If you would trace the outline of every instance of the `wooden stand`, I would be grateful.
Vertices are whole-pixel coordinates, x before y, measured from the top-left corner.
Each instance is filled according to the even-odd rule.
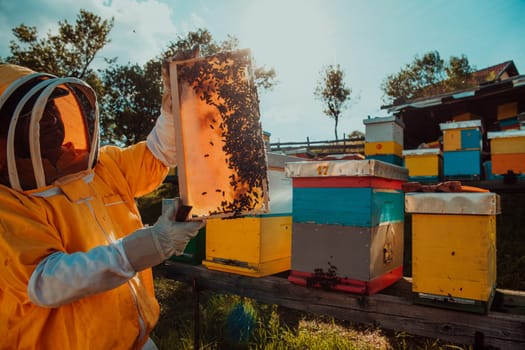
[[[482,315],[452,310],[429,307],[413,303],[411,291],[412,287],[411,279],[405,278],[376,294],[368,296],[324,290],[316,288],[307,288],[290,283],[287,279],[288,273],[257,278],[217,271],[209,270],[202,266],[196,266],[174,262],[169,262],[157,268],[156,272],[173,279],[191,284],[198,283],[200,289],[208,289],[222,293],[228,293],[251,298],[263,303],[277,305],[305,312],[331,316],[341,320],[370,325],[420,336],[435,338],[456,343],[480,346],[490,346],[507,350],[520,350],[525,348],[525,292],[502,290],[497,289],[493,303],[487,315]]]

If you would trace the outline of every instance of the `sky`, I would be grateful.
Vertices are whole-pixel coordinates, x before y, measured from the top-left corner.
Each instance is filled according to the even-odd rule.
[[[521,74],[525,74],[525,0],[229,0],[0,0],[0,57],[9,56],[9,42],[14,39],[11,29],[21,24],[36,27],[42,36],[49,32],[56,33],[59,20],[74,23],[81,9],[85,9],[106,19],[115,18],[114,27],[110,34],[111,42],[99,54],[94,64],[103,67],[104,58],[118,57],[119,64],[135,63],[142,64],[160,54],[172,41],[200,28],[206,28],[216,41],[224,41],[231,35],[239,39],[239,48],[250,48],[255,65],[275,69],[278,83],[271,91],[259,91],[261,121],[263,130],[270,133],[271,142],[321,141],[335,139],[334,121],[323,113],[323,103],[314,97],[314,91],[321,77],[321,71],[328,65],[339,64],[345,74],[344,82],[351,90],[349,107],[341,116],[337,130],[339,139],[355,130],[365,132],[363,120],[369,117],[384,117],[389,115],[384,106],[381,84],[388,75],[396,74],[416,57],[435,50],[447,61],[451,56],[466,55],[471,65],[479,69],[512,60]]]

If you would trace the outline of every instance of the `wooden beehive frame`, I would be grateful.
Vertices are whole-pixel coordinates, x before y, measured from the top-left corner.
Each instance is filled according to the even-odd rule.
[[[191,218],[229,217],[268,212],[268,191],[267,164],[262,129],[259,119],[258,100],[251,70],[250,50],[238,51],[218,54],[214,56],[170,62],[170,78],[172,97],[172,110],[175,120],[178,170],[180,196],[184,204],[193,207]]]

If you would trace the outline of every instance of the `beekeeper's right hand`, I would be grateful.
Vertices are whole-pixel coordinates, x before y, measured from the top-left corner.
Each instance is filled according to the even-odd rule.
[[[190,239],[196,236],[199,229],[205,225],[205,221],[191,221],[179,222],[174,219],[181,200],[175,199],[173,208],[165,211],[153,226],[143,228],[122,239],[123,247],[130,263],[136,272],[141,271],[145,269],[159,264],[168,258],[173,255],[181,255]]]
[[[142,228],[119,240],[107,245],[98,246],[86,252],[67,253],[59,251],[52,253],[41,261],[32,273],[27,290],[30,300],[37,305],[44,307],[57,307],[91,295],[112,289],[126,282],[138,272],[145,269],[159,264],[174,254],[182,254],[189,240],[197,234],[199,229],[206,224],[202,221],[175,222],[174,217],[180,203],[180,199],[176,199],[171,210],[166,210],[153,226]]]

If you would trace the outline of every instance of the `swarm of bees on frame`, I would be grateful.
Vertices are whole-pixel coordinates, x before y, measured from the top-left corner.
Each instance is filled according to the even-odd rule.
[[[225,189],[215,189],[225,198],[215,210],[210,210],[208,215],[213,215],[226,213],[236,217],[256,208],[265,195],[264,189],[268,187],[266,157],[259,118],[257,89],[250,76],[250,67],[251,63],[249,55],[236,52],[224,52],[214,56],[209,60],[197,60],[189,64],[182,65],[178,73],[178,79],[188,84],[194,91],[197,96],[208,105],[213,106],[219,112],[220,118],[213,118],[209,120],[209,128],[220,131],[226,166],[233,171],[229,178],[229,184],[235,193],[234,199],[227,199],[225,195]],[[211,147],[222,147],[210,141]],[[207,191],[200,194],[208,195]],[[208,153],[203,157],[210,157]]]

